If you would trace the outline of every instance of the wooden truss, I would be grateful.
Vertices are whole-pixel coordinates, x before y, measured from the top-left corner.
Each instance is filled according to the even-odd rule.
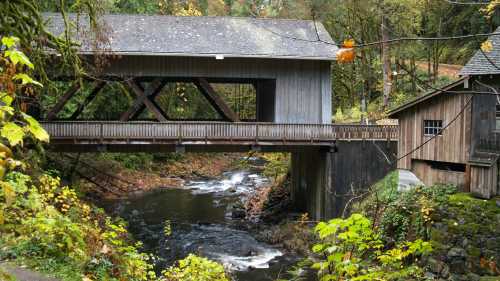
[[[167,115],[155,101],[156,97],[170,80],[163,78],[156,78],[145,88],[138,79],[132,79],[122,82],[127,87],[131,89],[135,94],[136,98],[130,108],[120,116],[120,121],[127,121],[135,119],[147,108],[155,117],[159,122],[164,122],[169,120]],[[207,100],[225,121],[239,122],[240,120],[238,116],[215,90],[205,78],[194,78],[192,81]],[[54,120],[65,105],[81,88],[81,83],[75,82],[65,93],[51,110],[47,114],[46,120],[50,121]],[[90,104],[100,92],[108,83],[104,81],[95,81],[92,90],[82,103],[79,104],[77,108],[70,117],[71,120],[76,120],[84,110],[86,106]]]

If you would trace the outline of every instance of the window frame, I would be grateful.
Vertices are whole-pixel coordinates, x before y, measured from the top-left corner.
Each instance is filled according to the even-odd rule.
[[[422,121],[422,125],[423,135],[427,137],[442,136],[443,127],[444,121],[441,119],[425,119]],[[428,122],[433,122],[428,126],[426,126]]]

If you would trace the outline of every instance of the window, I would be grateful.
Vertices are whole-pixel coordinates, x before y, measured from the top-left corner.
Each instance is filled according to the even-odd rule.
[[[442,132],[443,124],[442,120],[424,120],[424,135],[429,136],[438,135],[442,135]]]

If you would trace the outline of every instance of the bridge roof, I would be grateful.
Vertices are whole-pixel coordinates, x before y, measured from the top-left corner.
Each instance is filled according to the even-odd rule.
[[[194,17],[110,14],[102,16],[109,39],[106,50],[119,55],[181,56],[210,57],[220,56],[227,57],[274,58],[297,59],[326,60],[335,60],[337,48],[329,34],[321,23],[307,20],[274,19],[266,18],[220,17]],[[92,54],[95,50],[92,43],[85,34],[88,34],[88,21],[83,17],[80,21],[80,31],[75,35],[75,39],[81,43],[80,53]],[[50,13],[44,15],[48,20],[49,30],[58,35],[63,33],[64,29],[63,19],[60,14]],[[70,17],[77,17],[74,13]]]

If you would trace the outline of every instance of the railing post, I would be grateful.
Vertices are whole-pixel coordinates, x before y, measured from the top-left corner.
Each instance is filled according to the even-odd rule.
[[[259,125],[257,122],[256,127],[256,131],[255,140],[256,144],[258,143],[259,139]]]
[[[102,144],[104,141],[104,124],[102,123],[100,123],[100,140]]]

